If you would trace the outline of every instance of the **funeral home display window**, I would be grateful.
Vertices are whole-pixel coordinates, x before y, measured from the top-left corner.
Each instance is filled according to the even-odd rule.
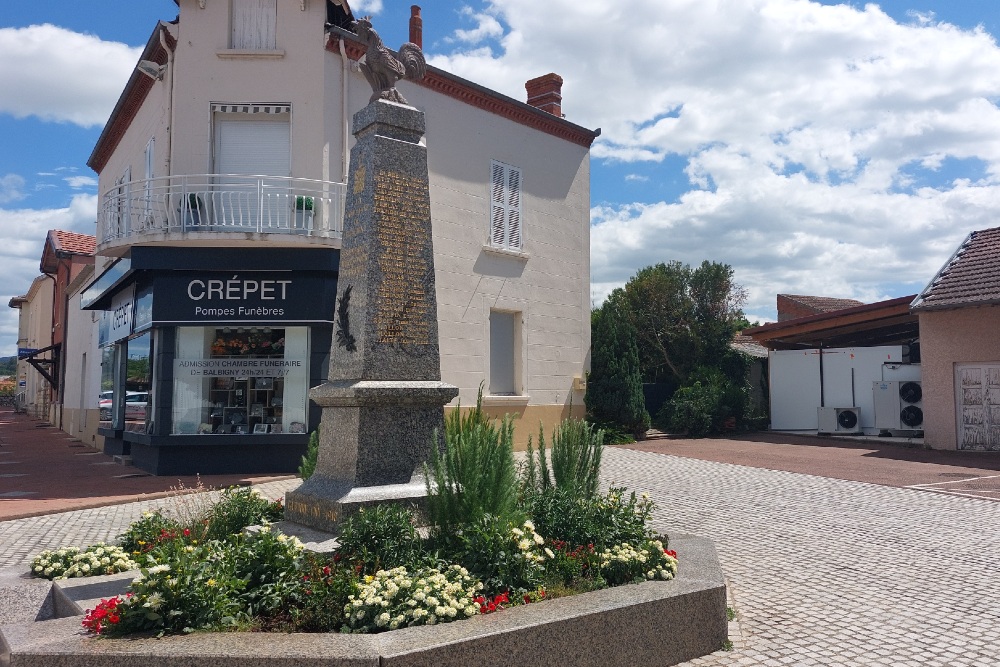
[[[305,432],[308,396],[308,327],[227,326],[223,327],[178,327],[175,362],[172,434],[231,435],[235,434],[258,435]]]

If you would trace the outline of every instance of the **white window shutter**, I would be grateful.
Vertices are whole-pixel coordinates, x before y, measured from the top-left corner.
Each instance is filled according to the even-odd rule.
[[[504,246],[506,242],[507,201],[505,195],[506,170],[504,165],[493,161],[492,166],[491,195],[491,217],[490,221],[491,227],[491,244],[495,246]]]
[[[507,227],[508,231],[507,246],[513,249],[521,249],[521,171],[513,167],[508,167],[508,206],[507,210],[508,220]]]
[[[522,231],[521,186],[522,174],[520,169],[495,161],[491,164],[490,242],[493,246],[520,249],[522,245]]]
[[[247,50],[272,50],[276,48],[276,0],[232,0],[232,48]]]

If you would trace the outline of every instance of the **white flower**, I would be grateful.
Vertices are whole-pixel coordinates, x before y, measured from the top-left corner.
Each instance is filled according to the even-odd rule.
[[[162,595],[158,592],[154,592],[148,596],[147,600],[143,606],[152,610],[159,609],[163,601]]]
[[[387,625],[391,618],[390,613],[385,612],[381,614],[376,618],[376,623],[379,627],[383,627]]]
[[[162,572],[168,572],[172,568],[167,564],[159,564],[149,568],[148,573],[152,575],[153,574],[158,574]]]
[[[522,551],[527,551],[531,546],[531,542],[527,539],[522,539],[518,544],[518,548]]]
[[[524,528],[528,530],[533,532],[535,529],[534,523],[529,520],[526,520],[523,524]]]
[[[546,547],[544,550],[546,554],[550,559],[554,559],[555,558],[555,554],[554,553],[550,548]]]

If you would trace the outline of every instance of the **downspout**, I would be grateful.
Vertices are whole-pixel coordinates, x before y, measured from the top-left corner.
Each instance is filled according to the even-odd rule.
[[[159,40],[161,45],[166,51],[168,55],[167,69],[169,78],[168,109],[167,147],[166,154],[166,172],[165,176],[170,177],[172,174],[172,136],[174,125],[174,102],[175,80],[174,74],[175,54],[169,47],[164,33],[165,31],[161,24],[159,34]]]
[[[343,130],[342,163],[342,183],[347,186],[348,179],[349,159],[349,143],[350,122],[348,112],[348,81],[349,59],[346,53],[345,42],[344,38],[340,37],[338,41],[339,49],[342,59],[342,110]]]

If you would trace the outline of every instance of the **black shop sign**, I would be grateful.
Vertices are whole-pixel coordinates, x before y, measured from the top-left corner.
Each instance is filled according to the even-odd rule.
[[[336,280],[329,274],[314,272],[248,272],[173,272],[156,274],[153,281],[153,322],[160,324],[201,324],[239,322],[275,322],[332,323],[336,291]]]

